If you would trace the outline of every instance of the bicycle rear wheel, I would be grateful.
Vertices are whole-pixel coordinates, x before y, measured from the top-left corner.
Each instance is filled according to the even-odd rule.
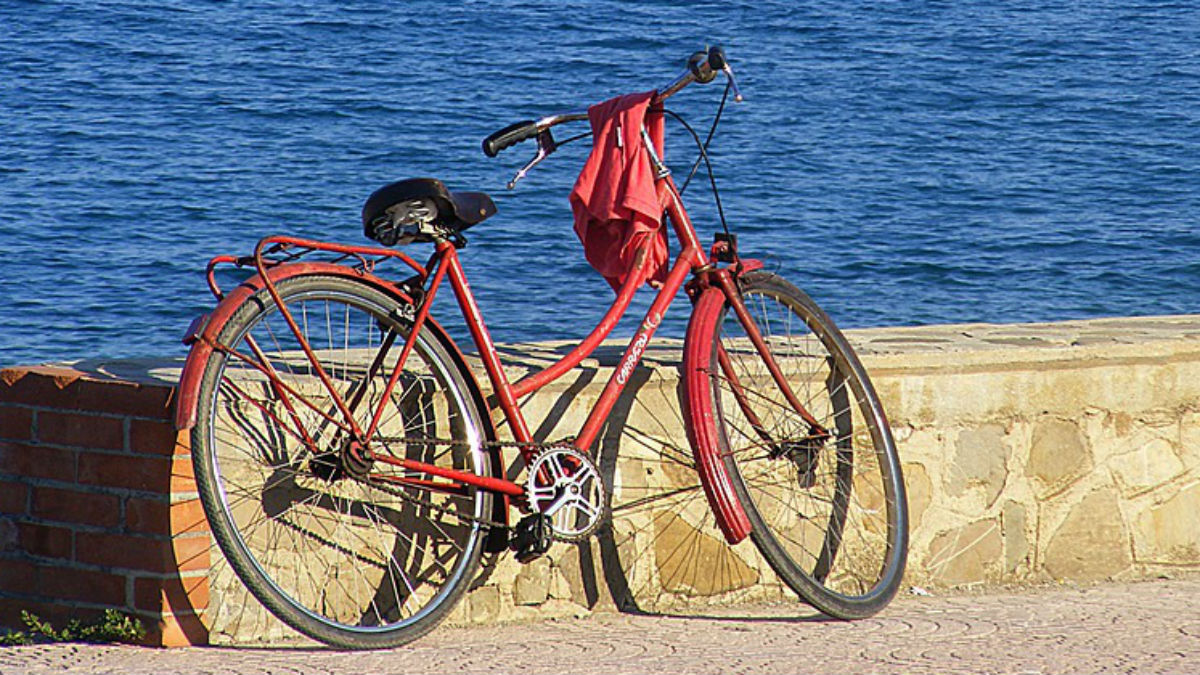
[[[354,462],[343,416],[279,310],[264,289],[237,309],[217,338],[228,350],[215,350],[206,365],[200,389],[198,422],[192,433],[195,472],[203,504],[215,538],[236,574],[256,598],[285,623],[319,641],[345,648],[375,648],[401,645],[425,634],[446,616],[476,576],[485,533],[480,521],[492,515],[492,494],[468,487],[455,491],[435,490],[385,461]],[[422,331],[391,396],[384,400],[384,389],[410,330],[393,298],[365,284],[329,276],[300,276],[278,282],[278,291],[336,390],[351,405],[358,425],[365,431],[374,412],[383,407],[382,423],[369,444],[374,455],[413,460],[493,476],[481,418],[464,377],[444,347],[427,331]]]
[[[727,299],[719,292],[708,292],[698,301],[688,333],[685,372],[692,424],[715,424],[713,437],[728,473],[733,489],[752,526],[751,537],[771,567],[787,585],[820,611],[838,618],[861,618],[878,612],[894,597],[903,575],[907,546],[907,507],[899,460],[883,410],[861,364],[833,322],[807,295],[775,274],[757,270],[744,275],[739,282],[744,303],[789,386],[811,419],[806,418],[787,400]]]

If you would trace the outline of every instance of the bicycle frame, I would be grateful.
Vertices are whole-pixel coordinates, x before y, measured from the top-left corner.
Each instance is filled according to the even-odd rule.
[[[514,383],[508,380],[485,322],[480,312],[454,244],[447,239],[437,243],[430,265],[429,284],[413,320],[413,327],[383,397],[387,397],[398,378],[404,362],[438,292],[447,277],[503,413],[526,464],[533,460],[535,441],[517,400],[540,389],[580,364],[608,336],[627,310],[641,281],[640,275],[632,274],[620,290],[609,309],[594,329],[570,352],[553,364]],[[681,244],[681,250],[674,260],[669,273],[600,396],[571,445],[581,452],[588,452],[660,324],[663,316],[690,273],[700,270],[712,271],[672,179],[666,175],[657,185],[660,198],[668,204],[667,216]],[[374,459],[415,471],[422,471],[469,485],[496,491],[522,502],[525,488],[513,482],[424,465],[412,460],[375,455]],[[378,409],[363,438],[370,438],[381,414]],[[645,249],[635,253],[635,266],[640,270],[646,259]]]
[[[340,395],[275,287],[279,279],[306,273],[334,273],[371,282],[394,293],[419,283],[423,288],[418,300],[409,302],[411,328],[380,400],[388,400],[398,383],[405,363],[423,329],[445,332],[430,318],[431,305],[447,278],[524,463],[530,464],[538,447],[517,400],[546,386],[580,364],[607,337],[627,311],[643,278],[632,273],[599,323],[573,350],[551,365],[514,383],[508,380],[452,239],[438,239],[429,261],[424,267],[399,250],[343,245],[275,235],[259,242],[251,259],[259,275],[236,290],[243,296],[220,304],[213,318],[204,317],[189,330],[190,341],[203,343],[202,356],[194,360],[201,365],[214,348],[255,366],[271,383],[295,429],[292,433],[314,453],[319,452],[296,414],[295,401],[305,405],[353,439],[348,451],[442,481],[409,475],[395,480],[424,488],[458,493],[468,485],[497,493],[522,506],[525,501],[525,488],[514,481],[436,466],[371,451],[370,442],[381,420],[382,406],[373,411],[369,425],[363,429],[353,414],[359,399],[346,400]],[[588,453],[669,307],[685,282],[692,299],[712,288],[724,294],[790,405],[811,425],[811,435],[829,436],[793,394],[741,299],[735,277],[762,266],[760,262],[732,257],[733,263],[722,268],[714,262],[722,243],[715,243],[711,257],[704,252],[675,183],[667,170],[658,172],[657,193],[680,246],[669,273],[578,434],[569,443],[580,452]],[[336,411],[320,410],[286,385],[250,339],[251,357],[216,342],[217,333],[236,305],[261,287],[268,291],[335,405]],[[741,540],[749,531],[737,502],[712,495],[730,490],[722,468],[712,458],[700,463],[702,481],[729,541]],[[177,427],[188,428],[194,423],[195,394],[201,368],[192,366],[191,354],[181,380]],[[339,262],[320,264],[268,260],[264,255],[291,247],[323,251],[359,261],[356,269]],[[417,276],[402,284],[386,281],[372,273],[377,261],[397,259],[415,271]],[[758,427],[723,349],[717,357],[753,427]],[[224,297],[213,276],[213,268],[220,263],[248,264],[248,260],[221,255],[208,264],[209,285],[218,298]],[[635,266],[639,272],[646,261],[646,249],[636,251]],[[382,353],[371,367],[371,377],[383,361]],[[283,421],[267,410],[283,427]]]

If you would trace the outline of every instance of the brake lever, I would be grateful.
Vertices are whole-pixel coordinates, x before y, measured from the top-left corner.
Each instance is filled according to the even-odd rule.
[[[744,99],[737,85],[732,69],[726,61],[722,68],[722,70],[725,74],[734,93],[734,101],[740,103],[744,101]]]
[[[525,177],[529,171],[545,159],[556,150],[558,146],[554,140],[549,130],[549,128],[538,133],[537,138],[538,146],[538,150],[534,158],[524,165],[507,184],[507,189],[511,190],[515,188],[516,183]]]

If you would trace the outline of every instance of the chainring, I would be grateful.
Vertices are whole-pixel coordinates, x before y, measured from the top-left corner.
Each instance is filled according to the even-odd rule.
[[[526,484],[526,496],[531,510],[548,517],[553,538],[564,541],[579,541],[593,534],[608,516],[609,509],[604,485],[597,467],[590,457],[571,447],[553,446],[540,453],[529,466]]]

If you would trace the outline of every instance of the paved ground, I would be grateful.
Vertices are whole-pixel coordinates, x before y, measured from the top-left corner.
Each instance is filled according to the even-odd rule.
[[[1156,673],[1200,672],[1200,577],[1139,583],[1031,589],[1019,592],[900,598],[879,617],[852,623],[831,622],[796,614],[796,607],[741,608],[722,616],[693,617],[601,615],[588,619],[470,629],[441,629],[410,647],[389,651],[349,653],[316,648],[270,649],[199,648],[164,650],[119,646],[60,645],[0,648],[0,673],[367,673],[697,673],[894,672],[1096,673],[1121,672]]]

